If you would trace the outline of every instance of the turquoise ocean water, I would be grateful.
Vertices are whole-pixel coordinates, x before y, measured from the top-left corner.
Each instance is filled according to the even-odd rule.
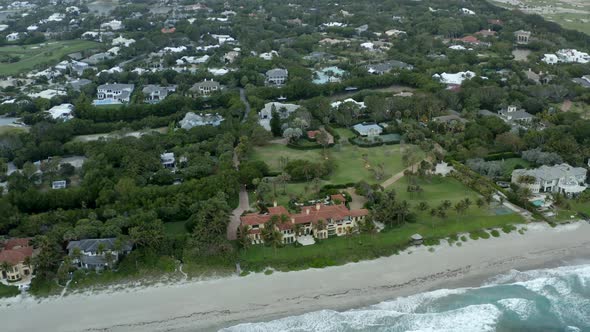
[[[559,332],[590,331],[590,264],[520,272],[516,271],[495,277],[481,287],[438,290],[384,302],[372,306],[341,312],[325,310],[289,317],[268,322],[243,324],[224,329],[223,332],[302,331],[336,331],[340,332],[355,331],[386,331],[391,332],[402,331],[431,332],[440,331],[475,332],[479,331],[520,332]]]

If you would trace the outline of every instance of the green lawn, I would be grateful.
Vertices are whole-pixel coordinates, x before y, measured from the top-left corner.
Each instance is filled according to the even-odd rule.
[[[517,166],[521,166],[521,168],[528,168],[530,165],[530,163],[526,161],[521,158],[511,158],[509,159],[505,159],[504,162],[503,168],[505,177],[511,177],[512,172]]]
[[[274,250],[272,248],[259,245],[251,248],[241,254],[242,267],[246,269],[259,270],[267,266],[283,270],[302,269],[312,267],[320,267],[343,264],[347,262],[369,259],[392,254],[407,247],[411,235],[418,232],[426,239],[440,239],[459,233],[478,231],[484,228],[494,228],[516,223],[522,223],[523,219],[518,215],[513,213],[501,215],[497,215],[488,207],[478,208],[475,203],[478,195],[470,189],[464,186],[456,180],[451,178],[435,178],[429,183],[420,180],[420,184],[425,191],[419,196],[413,196],[406,191],[407,183],[404,178],[391,186],[397,190],[397,197],[409,201],[412,211],[417,212],[417,218],[416,223],[407,223],[400,227],[392,229],[373,235],[366,234],[354,235],[350,238],[344,237],[331,238],[311,246],[301,247],[288,246]],[[449,208],[447,218],[431,217],[428,212],[418,212],[414,207],[421,201],[426,201],[431,206],[436,206],[446,199],[456,202],[467,197],[471,198],[473,204],[466,212],[460,215]]]
[[[18,74],[38,67],[51,65],[56,63],[66,55],[70,53],[81,51],[99,46],[100,44],[91,41],[73,40],[65,41],[54,41],[38,44],[22,46],[16,45],[6,46],[0,47],[0,59],[4,59],[7,57],[18,57],[19,61],[11,63],[5,62],[0,63],[0,75],[5,76]]]
[[[400,146],[386,146],[367,148],[363,148],[348,144],[339,144],[328,150],[329,154],[328,158],[332,158],[336,164],[336,169],[330,177],[326,179],[326,183],[337,184],[342,184],[364,180],[370,183],[383,182],[376,180],[365,163],[362,157],[365,153],[368,157],[369,167],[375,167],[379,164],[383,164],[386,176],[386,178],[403,170],[404,168],[400,151]],[[251,155],[251,160],[261,160],[266,162],[270,167],[272,171],[280,171],[279,164],[279,159],[284,156],[290,160],[302,159],[317,162],[323,159],[323,153],[321,149],[309,150],[298,150],[292,149],[280,144],[272,144],[262,147],[256,148]]]
[[[8,286],[0,283],[0,298],[5,297],[12,297],[18,295],[20,292],[16,286]]]

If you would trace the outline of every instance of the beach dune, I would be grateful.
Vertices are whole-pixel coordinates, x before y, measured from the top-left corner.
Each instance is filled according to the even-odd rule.
[[[573,224],[552,228],[544,224],[529,224],[524,235],[514,232],[485,240],[467,241],[460,247],[445,244],[438,246],[431,252],[425,247],[411,248],[398,255],[335,267],[282,273],[277,271],[271,275],[255,274],[244,277],[233,277],[111,292],[69,295],[62,298],[50,298],[39,301],[29,298],[0,300],[0,319],[3,331],[199,331],[213,330],[245,322],[266,320],[324,309],[342,310],[376,303],[398,297],[443,287],[447,288],[477,285],[487,278],[516,269],[522,270],[557,264],[575,258],[590,258],[590,223],[579,222]]]

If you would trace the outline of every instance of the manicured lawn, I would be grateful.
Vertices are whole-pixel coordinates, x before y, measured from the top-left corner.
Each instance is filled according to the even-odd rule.
[[[55,41],[32,45],[21,46],[15,45],[0,47],[0,59],[7,57],[18,57],[19,61],[11,63],[5,62],[0,63],[0,75],[12,75],[31,70],[41,65],[47,65],[54,64],[67,54],[96,47],[101,45],[92,41],[72,40],[66,41]]]
[[[9,286],[2,284],[0,284],[0,298],[5,297],[12,297],[17,295],[21,293],[20,292],[16,286]]]
[[[344,128],[334,128],[334,129],[339,136],[344,139],[352,138],[356,136],[350,129]]]
[[[342,184],[361,181],[362,180],[372,183],[381,182],[388,177],[403,170],[404,168],[399,146],[386,146],[367,148],[363,148],[348,144],[339,144],[328,150],[329,154],[328,158],[332,158],[336,164],[336,169],[330,177],[326,179],[326,183],[337,184]],[[271,144],[267,146],[256,148],[251,156],[251,160],[261,160],[267,162],[273,171],[280,171],[279,164],[279,159],[284,156],[290,160],[302,159],[317,162],[323,160],[323,154],[321,149],[311,150],[298,150],[292,149],[280,144]],[[386,175],[383,180],[377,181],[369,170],[370,167],[375,167],[380,164],[383,165]],[[365,153],[368,158],[369,164],[367,168],[362,157]]]

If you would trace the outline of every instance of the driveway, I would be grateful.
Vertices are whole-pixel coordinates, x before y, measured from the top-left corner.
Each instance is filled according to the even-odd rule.
[[[237,232],[240,225],[240,217],[243,213],[249,209],[249,199],[248,194],[244,186],[240,189],[239,198],[239,205],[233,212],[230,218],[230,222],[227,228],[227,237],[229,240],[233,240],[237,239]]]

